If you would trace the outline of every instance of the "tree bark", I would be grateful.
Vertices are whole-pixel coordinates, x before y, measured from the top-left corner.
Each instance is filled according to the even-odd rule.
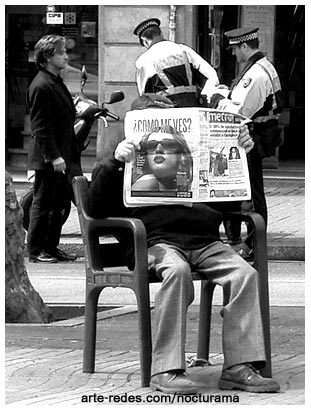
[[[52,315],[51,310],[43,301],[39,294],[33,287],[29,279],[24,263],[25,241],[25,232],[23,228],[23,210],[18,202],[15,190],[14,190],[12,177],[6,171],[5,184],[5,319],[7,323],[47,323],[52,321]]]

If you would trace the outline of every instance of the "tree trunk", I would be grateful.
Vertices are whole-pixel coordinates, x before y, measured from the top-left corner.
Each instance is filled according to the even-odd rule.
[[[6,172],[5,185],[5,318],[7,323],[47,323],[52,321],[52,314],[50,308],[44,304],[43,300],[33,287],[29,279],[24,263],[25,239],[25,232],[22,225],[23,217],[23,211],[17,200],[16,193],[14,189],[12,177]]]

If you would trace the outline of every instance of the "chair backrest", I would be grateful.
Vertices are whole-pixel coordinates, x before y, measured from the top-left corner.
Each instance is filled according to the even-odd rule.
[[[85,204],[86,200],[89,183],[85,176],[76,176],[73,180],[73,189],[75,197],[83,243],[87,267],[93,271],[99,271],[103,269],[103,267],[112,267],[125,265],[125,258],[124,251],[117,241],[110,237],[105,240],[105,236],[109,230],[102,227],[102,220],[94,219],[88,215]]]
[[[75,176],[73,180],[73,188],[77,206],[78,212],[83,212],[84,215],[85,207],[85,201],[86,195],[88,188],[88,181],[86,177],[84,176]]]

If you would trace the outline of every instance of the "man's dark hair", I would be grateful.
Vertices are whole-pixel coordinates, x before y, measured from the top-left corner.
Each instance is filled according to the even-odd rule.
[[[246,42],[247,45],[252,49],[258,49],[259,47],[259,39],[257,38],[258,39],[254,39]],[[240,43],[239,48],[241,45]]]
[[[65,38],[61,36],[52,34],[54,35],[46,35],[39,39],[35,46],[34,53],[34,58],[37,68],[41,69],[46,67],[48,58],[51,57],[57,53],[60,52],[61,48],[65,43]]]
[[[157,37],[162,35],[162,32],[159,26],[151,26],[147,28],[146,28],[141,35],[141,37],[147,38],[148,40],[152,40]]]

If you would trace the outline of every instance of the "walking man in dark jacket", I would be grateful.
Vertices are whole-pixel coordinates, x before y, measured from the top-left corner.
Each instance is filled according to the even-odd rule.
[[[70,255],[58,248],[62,226],[62,210],[71,190],[71,182],[74,175],[82,174],[77,146],[74,131],[75,109],[71,95],[60,76],[60,71],[64,69],[68,58],[65,48],[65,38],[55,35],[48,35],[41,38],[35,46],[35,60],[39,72],[32,82],[27,92],[27,107],[30,114],[32,135],[28,160],[28,168],[35,171],[34,193],[27,239],[27,244],[29,255],[29,261],[33,262],[52,263],[60,261],[68,261],[76,259],[74,255]]]

